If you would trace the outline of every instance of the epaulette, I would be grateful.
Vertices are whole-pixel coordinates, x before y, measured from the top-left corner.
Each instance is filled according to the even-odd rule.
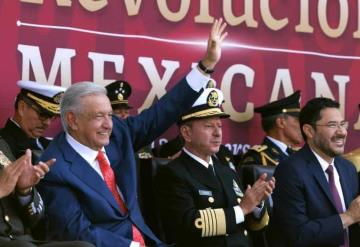
[[[261,152],[267,149],[269,147],[266,145],[255,145],[251,147],[250,150],[253,150],[257,152]]]

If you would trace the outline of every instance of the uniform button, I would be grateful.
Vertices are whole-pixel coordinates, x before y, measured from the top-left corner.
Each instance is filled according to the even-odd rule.
[[[247,236],[248,234],[247,230],[244,230],[244,235]]]
[[[10,219],[8,215],[4,215],[6,216],[4,218],[7,223],[8,221],[9,223]]]
[[[208,200],[211,204],[212,203],[214,202],[214,198],[213,197],[209,197]]]

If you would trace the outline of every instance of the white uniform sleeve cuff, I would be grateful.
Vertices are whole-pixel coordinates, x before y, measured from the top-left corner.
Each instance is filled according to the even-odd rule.
[[[191,70],[191,72],[186,76],[186,80],[188,84],[194,91],[198,92],[207,85],[208,82],[210,78],[209,76],[206,76],[199,71],[196,67]]]
[[[240,224],[240,223],[244,222],[245,219],[244,216],[242,209],[241,210],[240,206],[239,207],[238,205],[233,207],[234,209],[236,220],[236,224]]]

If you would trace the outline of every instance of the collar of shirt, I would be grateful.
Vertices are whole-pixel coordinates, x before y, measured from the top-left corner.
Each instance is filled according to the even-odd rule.
[[[209,164],[213,165],[213,162],[211,157],[210,156],[210,161],[208,162],[200,158],[192,153],[184,147],[183,150],[186,154],[187,154],[192,158],[207,168],[208,168]]]
[[[288,154],[286,150],[288,146],[284,143],[280,141],[269,136],[265,137],[267,138],[271,141],[279,148],[280,148],[283,153]]]
[[[330,164],[326,161],[312,149],[310,148],[313,153],[317,159],[320,164],[322,169],[325,174],[328,174],[326,173],[326,169],[327,169],[329,165],[333,165],[334,167],[334,171],[335,171],[334,175],[337,175],[337,171],[335,166],[334,165],[334,160],[333,158]]]
[[[66,139],[69,144],[85,161],[102,177],[102,174],[98,163],[96,157],[97,159],[98,152],[82,144],[73,138],[70,134],[66,133]],[[105,157],[106,155],[104,146],[101,151],[105,153]]]

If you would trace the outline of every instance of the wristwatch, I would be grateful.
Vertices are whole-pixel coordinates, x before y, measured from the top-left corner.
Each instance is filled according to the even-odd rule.
[[[199,69],[203,71],[204,73],[209,74],[213,73],[214,71],[214,69],[209,69],[207,68],[203,65],[201,59],[198,63],[198,65]]]

